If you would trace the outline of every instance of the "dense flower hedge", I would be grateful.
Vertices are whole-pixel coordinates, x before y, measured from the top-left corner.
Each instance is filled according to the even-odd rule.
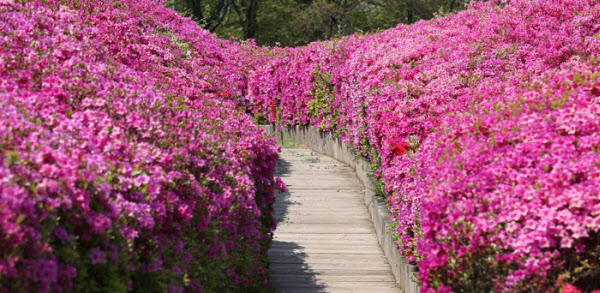
[[[392,211],[400,249],[412,263],[418,263],[424,291],[576,291],[572,283],[587,291],[600,287],[600,2],[595,0],[547,0],[473,4],[465,12],[369,35],[355,35],[298,48],[258,48],[251,42],[222,41],[154,1],[28,1],[0,0],[0,254],[0,285],[3,291],[219,291],[260,290],[266,281],[266,250],[274,225],[270,215],[274,189],[284,185],[272,175],[278,149],[244,112],[280,125],[309,124],[333,132],[376,163]]]
[[[256,107],[252,111],[274,123],[285,125],[307,123],[333,132],[381,165],[378,175],[384,183],[396,226],[398,245],[410,262],[420,264],[419,277],[425,291],[505,292],[557,290],[564,283],[574,283],[586,290],[600,287],[600,72],[600,2],[593,0],[530,1],[517,0],[498,3],[474,3],[465,12],[365,36],[352,36],[299,48],[274,51],[273,60],[250,73],[247,100]]]
[[[140,292],[216,292],[260,290],[266,281],[266,252],[275,226],[271,216],[274,188],[283,188],[281,181],[272,179],[278,147],[237,105],[245,87],[247,68],[239,67],[245,57],[261,56],[261,50],[250,45],[222,41],[153,0],[95,1],[27,1],[1,0],[0,7],[0,292],[123,292],[129,290]],[[239,51],[236,59],[223,57],[232,50]]]

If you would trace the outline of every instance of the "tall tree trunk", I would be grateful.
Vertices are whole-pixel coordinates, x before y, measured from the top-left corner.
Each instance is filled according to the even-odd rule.
[[[449,12],[453,12],[456,0],[451,0],[449,11]]]
[[[405,2],[406,3],[407,15],[407,20],[408,24],[412,24],[414,21],[414,12],[412,0],[411,2],[410,0]]]
[[[247,0],[249,1],[248,6],[248,8],[246,12],[247,16],[247,20],[246,31],[244,32],[245,36],[246,39],[250,39],[255,37],[257,27],[256,18],[257,12],[258,0]]]
[[[238,3],[236,0],[233,4],[233,7],[236,13],[238,14],[242,28],[243,36],[245,39],[254,38],[256,33],[257,25],[256,20],[258,1],[260,0],[243,0]]]
[[[192,14],[196,19],[200,20],[204,18],[204,16],[202,6],[202,0],[185,0],[184,5],[185,3],[186,8],[190,9]]]
[[[210,30],[208,31],[214,32],[219,25],[220,25],[227,14],[228,6],[230,5],[229,1],[225,0],[219,0],[216,4],[213,10],[209,16],[206,23],[205,29]]]

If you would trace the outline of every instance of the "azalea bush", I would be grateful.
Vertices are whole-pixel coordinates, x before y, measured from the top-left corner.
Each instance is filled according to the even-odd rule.
[[[250,56],[262,53],[250,44],[223,42],[155,1],[6,1],[0,1],[0,246],[0,287],[2,292],[162,292],[219,292],[263,290],[267,281],[267,252],[275,225],[271,216],[274,189],[283,189],[282,181],[272,178],[278,147],[238,106],[246,78],[239,60],[224,57],[228,50],[236,50]]]
[[[335,41],[314,43],[304,47],[277,51],[272,60],[250,73],[247,98],[254,107],[253,111],[280,125],[307,124],[335,133],[358,151],[369,156],[380,166],[376,174],[383,181],[396,228],[397,245],[411,263],[420,265],[419,278],[425,291],[504,292],[559,290],[563,284],[572,284],[586,291],[600,288],[598,264],[600,216],[600,1],[526,1],[472,3],[466,11],[409,26],[402,25],[376,34],[347,36]]]

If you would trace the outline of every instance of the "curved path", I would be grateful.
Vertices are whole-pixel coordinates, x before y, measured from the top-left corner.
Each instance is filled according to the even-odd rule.
[[[370,218],[364,203],[363,188],[353,170],[349,167],[331,158],[307,149],[283,149],[276,166],[276,175],[282,178],[288,188],[286,192],[277,195],[275,207],[275,217],[279,226],[275,232],[273,244],[269,252],[271,281],[282,292],[399,292],[389,266],[378,243]]]

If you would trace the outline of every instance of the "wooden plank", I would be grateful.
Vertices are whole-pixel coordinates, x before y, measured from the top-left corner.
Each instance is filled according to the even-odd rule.
[[[325,176],[328,178],[338,178],[343,181],[347,180],[347,178],[357,176],[355,172],[351,168],[343,169],[335,168],[333,173],[331,170],[323,170],[319,169],[313,170],[308,169],[304,170],[300,170],[291,168],[288,168],[284,170],[280,169],[281,170],[275,169],[275,175],[278,171],[282,172],[283,177],[289,180],[303,180],[307,181],[320,180],[325,180]],[[321,175],[316,177],[315,174]]]
[[[310,205],[304,205],[301,203],[288,202],[287,204],[281,203],[274,205],[276,215],[277,214],[283,214],[288,211],[293,210],[303,213],[315,212],[322,211],[337,212],[340,216],[345,215],[367,215],[366,207],[363,211],[364,203],[362,206],[358,203],[351,205],[344,205],[348,208],[342,209],[334,204],[326,204],[320,205],[316,204]]]
[[[347,209],[340,210],[340,209],[334,206],[321,206],[301,207],[298,205],[289,204],[290,205],[280,205],[277,207],[283,210],[281,211],[277,211],[277,214],[282,214],[287,211],[294,210],[301,212],[304,214],[319,212],[327,212],[335,215],[337,211],[341,215],[349,215],[358,214],[367,215],[366,207],[365,210]],[[356,206],[357,209],[360,206]]]
[[[340,225],[333,228],[325,226],[317,225],[311,225],[299,224],[297,225],[281,225],[278,229],[280,233],[296,233],[301,234],[306,232],[326,234],[330,233],[334,229],[339,232],[350,234],[370,234],[375,233],[373,228],[368,227],[356,227],[345,225]]]
[[[351,242],[347,242],[343,244],[337,244],[333,245],[329,243],[322,242],[320,243],[303,243],[300,245],[295,243],[291,244],[274,243],[271,248],[274,249],[328,249],[334,247],[340,249],[340,252],[343,252],[344,249],[357,250],[376,250],[380,247],[376,244],[367,244],[358,242],[358,243]]]
[[[344,201],[342,200],[350,200],[363,199],[364,201],[364,196],[362,191],[346,190],[332,190],[334,191],[329,190],[307,191],[303,191],[299,192],[292,189],[292,192],[290,192],[275,194],[275,198],[296,198],[302,200],[327,199]]]
[[[273,215],[278,218],[287,218],[291,220],[293,218],[300,220],[305,219],[319,219],[313,216],[316,215],[323,219],[344,219],[348,221],[357,221],[366,220],[364,213],[352,213],[336,214],[335,211],[324,210],[320,211],[303,211],[299,209],[289,209],[285,212],[279,212]]]
[[[361,272],[368,271],[380,271],[384,273],[389,273],[389,265],[384,263],[365,263],[362,265],[357,267],[357,265],[353,263],[318,263],[304,264],[300,265],[296,263],[274,263],[270,265],[270,270],[282,272],[288,270],[293,270],[301,268],[307,268],[313,271],[325,271],[329,270],[342,271],[356,271],[359,267]]]
[[[340,276],[332,275],[323,275],[319,274],[315,275],[304,275],[291,274],[287,275],[277,275],[273,276],[272,281],[281,283],[285,282],[296,283],[305,282],[314,282],[314,280],[322,282],[324,281],[341,282],[353,281],[356,282],[356,276],[350,276],[344,275]],[[395,282],[393,275],[389,274],[382,274],[380,275],[370,275],[362,277],[360,282]]]
[[[307,263],[315,264],[330,263],[337,263],[354,264],[358,265],[366,263],[382,263],[389,264],[385,258],[374,257],[371,255],[354,255],[350,257],[342,259],[343,258],[328,258],[329,254],[322,254],[318,255],[314,253],[308,254],[304,256],[300,256],[296,254],[274,253],[276,252],[268,254],[272,263],[300,264]]]
[[[298,223],[290,224],[283,224],[279,225],[278,229],[280,232],[295,231],[306,230],[311,233],[330,233],[331,231],[335,231],[338,233],[370,233],[375,230],[373,230],[372,226],[364,222],[355,221],[357,222],[337,223],[330,223],[308,224],[302,224]]]
[[[313,285],[302,282],[292,283],[286,283],[286,285],[290,284],[294,288],[312,288],[316,287],[337,288],[358,288],[369,289],[374,290],[372,292],[380,292],[375,289],[384,288],[395,288],[395,283],[390,281],[375,282],[371,281],[329,281],[325,284],[317,284]]]
[[[276,220],[281,220],[282,224],[328,224],[326,223],[333,224],[345,224],[351,221],[356,221],[355,223],[363,224],[367,225],[371,225],[370,221],[366,220],[362,217],[357,217],[353,218],[349,216],[341,218],[333,216],[325,217],[310,217],[296,216],[292,218],[280,217],[276,217]]]
[[[306,216],[319,217],[335,217],[336,215],[340,218],[346,218],[350,219],[358,214],[346,213],[342,214],[336,213],[336,210],[304,211],[297,209],[290,208],[287,212],[279,212],[272,215],[278,218],[285,219],[289,218],[290,219],[294,216],[303,216],[308,217]],[[368,213],[364,212],[357,215],[359,216],[364,216],[364,217],[368,216]]]
[[[281,241],[281,238],[275,238],[273,242],[273,246],[277,243],[292,243],[298,246],[302,246],[314,244],[322,244],[341,245],[339,246],[346,245],[379,245],[376,237],[374,236],[364,239],[356,239],[352,241],[345,239],[326,238],[324,239],[308,239],[289,241]]]
[[[339,192],[338,193],[332,194],[308,193],[297,194],[275,195],[276,203],[279,201],[285,201],[316,202],[314,201],[323,202],[330,202],[334,203],[341,202],[360,202],[364,204],[364,199],[362,194],[354,194],[348,195],[347,193]]]
[[[342,258],[347,257],[351,257],[354,255],[372,255],[377,256],[383,252],[379,251],[355,249],[349,248],[349,249],[330,247],[332,248],[312,248],[294,249],[290,249],[286,248],[284,249],[275,247],[270,249],[270,251],[277,252],[303,253],[311,254],[312,253],[330,254],[333,257],[337,257]]]
[[[396,288],[371,288],[367,289],[363,288],[328,288],[324,289],[318,288],[313,289],[309,288],[287,288],[283,289],[279,289],[281,293],[321,293],[325,292],[332,293],[363,293],[367,292],[386,293],[396,293],[401,292]]]
[[[332,248],[331,246],[323,245],[317,245],[315,246],[306,246],[299,248],[276,246],[272,247],[271,250],[274,253],[287,253],[304,254],[321,253],[323,254],[328,253],[335,257],[346,255],[347,257],[351,257],[358,254],[367,255],[377,255],[378,246],[352,246],[354,245],[339,246],[336,248]],[[327,256],[322,256],[325,258]]]
[[[275,208],[284,210],[290,208],[316,210],[328,209],[337,211],[341,208],[347,213],[352,213],[356,209],[360,209],[365,207],[364,203],[358,202],[346,202],[339,204],[334,203],[325,201],[301,201],[303,202],[295,201],[291,201],[287,202],[279,202],[274,205]]]
[[[363,234],[334,233],[323,234],[313,233],[292,234],[288,233],[279,233],[277,230],[274,236],[274,240],[283,241],[294,241],[327,239],[336,240],[343,240],[352,241],[358,239],[367,240],[376,239],[375,235],[371,233]]]
[[[391,287],[376,287],[365,285],[367,287],[351,287],[341,286],[335,287],[323,285],[316,287],[291,287],[278,290],[282,293],[321,293],[325,292],[332,293],[372,293],[370,292],[379,293],[398,293],[399,289]],[[355,284],[347,284],[347,286],[357,285]]]
[[[278,275],[301,274],[315,275],[340,276],[354,276],[357,278],[354,280],[360,280],[361,276],[368,276],[379,275],[377,276],[386,275],[391,275],[391,270],[363,270],[359,267],[353,269],[341,270],[337,268],[329,270],[321,270],[315,271],[308,269],[280,269],[278,270],[270,269],[270,274],[274,276]]]

